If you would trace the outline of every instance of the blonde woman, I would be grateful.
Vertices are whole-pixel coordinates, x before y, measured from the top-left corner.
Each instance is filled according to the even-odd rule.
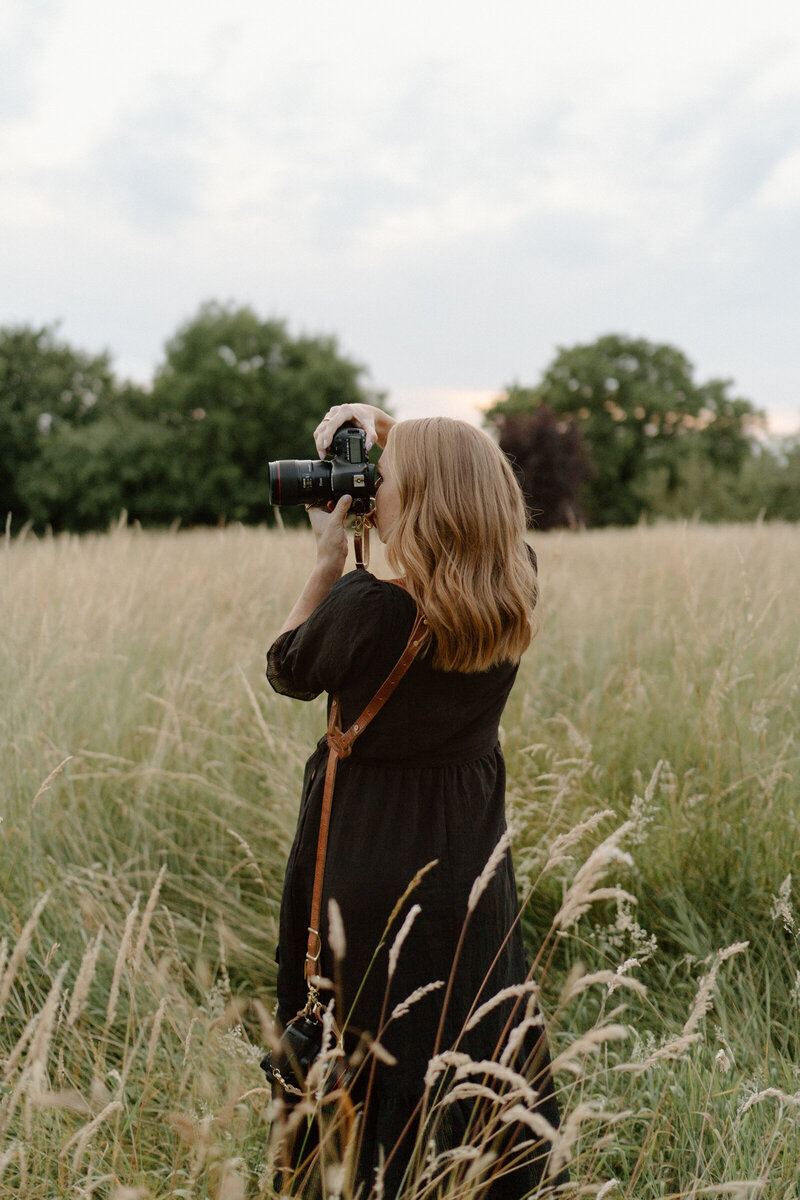
[[[354,722],[403,653],[419,608],[427,618],[428,642],[385,705],[338,768],[329,836],[322,913],[333,898],[342,914],[347,947],[342,963],[335,965],[323,923],[320,974],[330,979],[340,972],[341,1022],[353,1039],[365,1031],[378,1036],[397,1064],[378,1063],[370,1083],[362,1125],[358,1173],[368,1192],[381,1162],[386,1200],[400,1193],[417,1142],[434,1139],[437,1151],[460,1145],[487,1128],[472,1102],[455,1103],[419,1138],[425,1072],[433,1053],[453,1048],[477,1061],[494,1058],[507,1041],[509,1024],[525,1017],[525,1002],[499,1004],[467,1030],[474,1009],[502,989],[527,979],[512,861],[506,852],[470,915],[458,955],[471,890],[505,831],[505,768],[498,738],[499,721],[523,652],[533,637],[537,586],[535,561],[524,540],[526,524],[522,494],[502,453],[487,435],[463,422],[442,418],[397,422],[372,405],[344,405],[331,409],[314,432],[320,456],[343,421],[356,421],[382,450],[375,523],[396,581],[381,580],[364,570],[343,574],[348,546],[344,526],[350,499],[343,497],[332,511],[310,510],[317,546],[316,565],[268,655],[268,678],[278,692],[301,699],[338,694],[344,729]],[[287,1023],[305,1003],[304,964],[327,748],[324,736],[307,763],[297,832],[287,866],[281,911],[278,984],[279,1018]],[[504,1134],[504,1166],[481,1194],[493,1198],[526,1196],[541,1177],[548,1146],[532,1147],[530,1129]],[[533,1025],[513,1061],[538,1089],[538,1111],[554,1126],[558,1118],[543,1030]],[[374,956],[394,906],[417,872],[435,860],[401,911],[386,945]],[[420,906],[390,972],[388,947],[412,904]],[[411,994],[437,982],[400,1016],[386,1023],[387,1015]],[[513,1150],[523,1132],[529,1149]]]

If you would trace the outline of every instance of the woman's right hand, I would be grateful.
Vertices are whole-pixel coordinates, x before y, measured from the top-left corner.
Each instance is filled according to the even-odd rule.
[[[367,451],[375,444],[383,447],[390,428],[395,424],[395,420],[382,410],[375,406],[363,403],[334,405],[325,415],[313,433],[320,459],[324,458],[336,430],[343,424],[350,422],[355,423],[365,430]]]

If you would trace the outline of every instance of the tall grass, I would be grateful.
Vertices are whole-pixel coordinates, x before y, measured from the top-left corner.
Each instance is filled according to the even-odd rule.
[[[256,1062],[269,1035],[278,903],[305,757],[323,728],[321,700],[305,706],[272,695],[263,678],[264,650],[301,584],[314,552],[307,535],[240,529],[156,535],[120,528],[103,537],[9,540],[0,550],[0,1012],[0,1196],[219,1197],[270,1196],[281,1127]],[[503,723],[525,930],[550,1027],[566,1121],[559,1149],[571,1157],[576,1194],[615,1197],[794,1196],[800,1171],[800,970],[797,872],[800,532],[792,526],[675,526],[536,538],[543,594],[541,633],[525,660]],[[459,1162],[431,1167],[416,1194],[469,1195],[480,1181],[478,1144]]]

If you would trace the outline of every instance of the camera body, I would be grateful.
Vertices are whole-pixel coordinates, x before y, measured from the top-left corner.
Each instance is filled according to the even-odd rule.
[[[339,427],[333,437],[325,460],[276,460],[268,464],[271,505],[282,506],[301,504],[323,506],[330,501],[336,502],[342,496],[348,494],[354,498],[349,512],[357,515],[369,512],[375,492],[376,466],[367,460],[365,431],[355,424],[348,423]]]

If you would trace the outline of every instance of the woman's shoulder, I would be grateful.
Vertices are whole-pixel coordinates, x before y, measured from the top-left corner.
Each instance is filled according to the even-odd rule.
[[[415,610],[415,602],[405,587],[397,581],[380,579],[365,569],[356,569],[342,576],[331,590],[331,597],[340,598],[346,603],[360,602],[369,605]]]

